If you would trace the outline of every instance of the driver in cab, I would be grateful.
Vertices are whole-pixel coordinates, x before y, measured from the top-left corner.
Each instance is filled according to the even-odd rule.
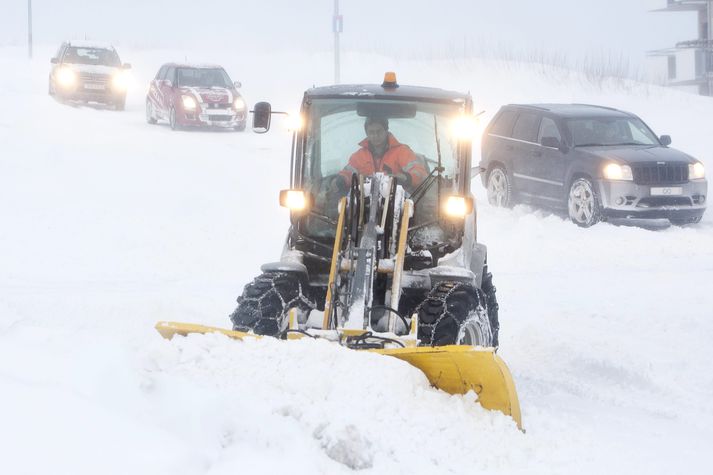
[[[352,154],[346,166],[340,171],[333,184],[341,193],[346,193],[351,183],[353,173],[368,176],[380,172],[396,177],[398,183],[407,190],[412,190],[422,183],[428,174],[424,165],[409,147],[399,142],[389,131],[388,119],[381,117],[368,117],[364,124],[366,138],[359,143],[360,148]]]

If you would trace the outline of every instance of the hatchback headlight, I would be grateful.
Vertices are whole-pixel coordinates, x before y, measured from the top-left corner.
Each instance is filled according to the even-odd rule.
[[[246,106],[245,102],[241,97],[237,97],[234,101],[233,105],[236,110],[244,110]]]
[[[195,110],[197,105],[196,101],[193,97],[184,95],[183,97],[182,95],[182,102],[184,110]]]
[[[631,168],[629,165],[622,165],[615,163],[609,163],[604,167],[603,171],[603,175],[605,179],[612,180],[620,180],[631,181],[633,180],[633,176]]]
[[[704,165],[700,162],[696,162],[688,165],[689,169],[689,179],[701,179],[705,177]]]

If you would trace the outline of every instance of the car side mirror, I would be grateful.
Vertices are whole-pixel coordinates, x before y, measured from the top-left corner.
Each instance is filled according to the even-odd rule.
[[[671,144],[672,142],[672,140],[670,136],[668,135],[662,135],[659,139],[660,143],[664,146],[667,146]]]
[[[546,136],[541,139],[541,145],[545,147],[560,149],[562,144],[558,138],[551,136]]]
[[[259,102],[254,105],[253,116],[253,121],[252,128],[255,133],[265,133],[269,130],[271,121],[271,116],[272,112],[270,103],[266,102]]]
[[[130,63],[124,63],[122,66],[123,69],[131,69],[132,67]]]
[[[51,64],[57,64],[59,63],[59,59],[56,57],[54,57],[50,59]]]
[[[237,89],[241,88],[242,85],[240,81],[236,81],[233,83],[235,88]]]
[[[161,84],[166,87],[172,87],[172,84],[170,80],[166,79],[165,79],[161,81]]]

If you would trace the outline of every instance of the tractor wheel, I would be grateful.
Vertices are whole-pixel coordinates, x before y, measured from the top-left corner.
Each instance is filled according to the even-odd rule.
[[[273,273],[264,273],[245,286],[243,293],[238,299],[238,307],[230,316],[234,330],[243,331],[252,331],[257,334],[271,336],[279,336],[288,326],[288,313],[291,308],[298,308],[306,311],[317,307],[308,295],[308,289],[303,278],[293,273],[275,272]]]
[[[488,273],[487,264],[483,269],[483,277],[481,287],[482,290],[485,294],[487,312],[493,339],[493,346],[498,348],[499,342],[499,319],[498,315],[499,307],[496,296],[496,288],[493,284],[493,278],[492,273]]]
[[[487,309],[487,296],[483,291],[468,283],[456,282],[442,282],[432,289],[427,297],[416,309],[419,318],[418,337],[422,345],[426,346],[461,345],[468,345],[488,347],[495,346],[494,337]]]

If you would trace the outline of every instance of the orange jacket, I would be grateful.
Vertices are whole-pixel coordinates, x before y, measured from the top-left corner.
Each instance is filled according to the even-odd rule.
[[[392,175],[404,175],[409,181],[408,186],[416,187],[425,179],[428,174],[425,167],[408,146],[400,143],[390,132],[388,138],[388,147],[380,161],[374,158],[369,148],[367,138],[359,143],[360,149],[351,155],[347,165],[339,173],[348,187],[351,182],[351,177],[353,173],[369,176],[377,172],[382,172]]]

